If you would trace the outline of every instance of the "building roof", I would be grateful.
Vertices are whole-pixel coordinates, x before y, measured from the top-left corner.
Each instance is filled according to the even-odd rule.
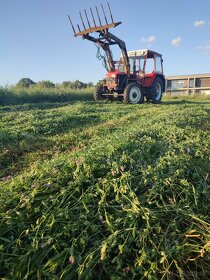
[[[192,78],[210,78],[210,73],[205,73],[203,74],[198,74],[182,75],[170,76],[166,76],[166,79],[169,80],[173,80],[177,79],[178,80]]]

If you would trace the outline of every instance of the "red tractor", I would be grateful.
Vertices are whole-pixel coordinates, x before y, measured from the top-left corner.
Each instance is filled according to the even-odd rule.
[[[99,25],[97,25],[91,7],[90,10],[94,25],[92,28],[85,9],[84,11],[88,26],[88,29],[86,27],[80,11],[80,16],[84,29],[82,32],[78,24],[78,32],[76,32],[71,20],[69,16],[70,22],[74,32],[74,36],[83,36],[81,37],[95,43],[98,47],[98,53],[97,57],[102,60],[103,64],[107,70],[106,78],[102,84],[98,86],[94,95],[95,100],[109,99],[111,100],[116,96],[119,100],[123,100],[127,103],[134,104],[144,103],[144,96],[149,101],[155,103],[160,103],[161,101],[162,95],[165,90],[165,79],[163,73],[163,64],[162,55],[156,52],[149,50],[145,50],[127,51],[125,42],[109,32],[109,28],[118,26],[122,22],[114,22],[109,4],[107,2],[109,11],[110,11],[111,23],[108,24],[103,5],[101,6],[106,24],[102,24],[97,7],[95,7],[98,18]],[[110,46],[118,45],[122,53],[120,60],[114,61]],[[105,56],[100,55],[100,47],[104,50]],[[97,34],[94,37],[91,33]]]

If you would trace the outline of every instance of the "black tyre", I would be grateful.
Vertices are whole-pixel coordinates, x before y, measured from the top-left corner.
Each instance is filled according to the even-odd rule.
[[[138,104],[143,103],[144,99],[144,97],[143,92],[139,84],[135,83],[131,83],[127,85],[124,91],[124,100],[126,103],[133,104]]]
[[[94,99],[95,101],[104,100],[105,98],[103,95],[104,91],[103,86],[99,85],[101,86],[96,87],[96,89],[94,93]]]
[[[156,104],[161,103],[161,102],[163,91],[164,88],[162,79],[159,77],[158,76],[155,80],[153,85],[148,95],[148,99],[152,102]]]
[[[114,96],[112,95],[108,95],[106,98],[107,100],[114,101]]]
[[[123,97],[124,98],[122,95],[118,95],[117,100],[119,101],[123,101]]]

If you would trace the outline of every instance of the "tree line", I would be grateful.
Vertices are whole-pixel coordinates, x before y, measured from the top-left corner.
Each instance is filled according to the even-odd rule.
[[[78,80],[72,81],[65,81],[59,84],[56,84],[51,81],[47,80],[43,80],[38,82],[37,83],[32,80],[29,78],[21,78],[16,85],[17,87],[21,87],[28,88],[32,86],[32,87],[37,85],[38,86],[44,87],[47,88],[53,88],[57,87],[62,86],[66,88],[75,89],[81,89],[90,88],[94,86],[93,82],[85,83]]]

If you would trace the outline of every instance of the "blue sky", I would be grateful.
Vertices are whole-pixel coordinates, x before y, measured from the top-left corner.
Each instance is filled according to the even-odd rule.
[[[84,82],[96,82],[104,77],[106,71],[96,57],[96,47],[91,42],[73,37],[72,31],[67,18],[69,12],[75,25],[80,22],[78,11],[103,3],[106,9],[106,0],[59,0],[0,0],[0,85],[14,84],[24,77],[28,77],[35,81],[50,80],[56,83],[64,81],[73,81],[78,79]],[[165,75],[171,75],[201,73],[210,73],[210,0],[149,0],[109,0],[113,15],[115,21],[122,21],[121,25],[110,31],[126,42],[127,50],[149,48],[163,54]],[[119,59],[119,51],[114,49],[115,58]]]

